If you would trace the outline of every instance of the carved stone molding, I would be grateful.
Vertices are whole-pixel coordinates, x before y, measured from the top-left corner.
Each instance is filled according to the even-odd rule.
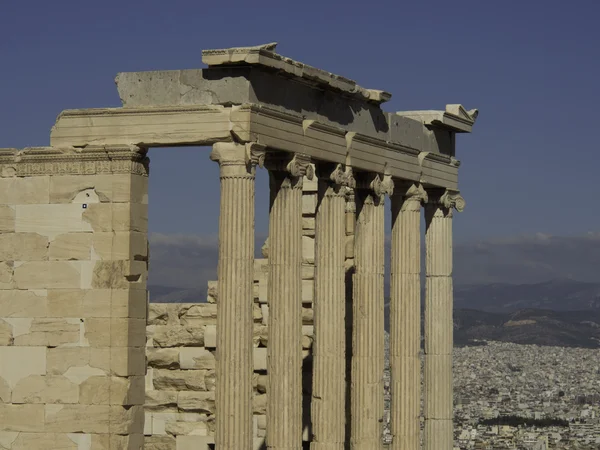
[[[312,165],[310,164],[311,160],[308,155],[299,153],[295,153],[293,157],[286,166],[286,171],[293,177],[298,177],[298,178],[306,176],[311,181],[314,177],[314,170]]]
[[[19,177],[53,175],[86,175],[126,173],[148,176],[149,170],[149,159],[146,155],[146,149],[135,146],[90,146],[83,148],[60,148],[46,147],[26,148],[21,150],[15,149],[0,149],[0,176],[5,177],[15,176]]]
[[[390,175],[384,175],[368,173],[364,173],[359,176],[357,184],[357,189],[367,189],[372,191],[376,197],[382,199],[385,195],[390,196],[394,194],[394,183]]]

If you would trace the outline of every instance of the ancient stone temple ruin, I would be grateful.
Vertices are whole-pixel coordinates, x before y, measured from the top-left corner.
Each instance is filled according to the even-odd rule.
[[[50,148],[0,149],[0,448],[14,450],[61,449],[102,450],[149,449],[159,450],[254,449],[382,449],[383,396],[385,236],[391,232],[390,368],[392,450],[451,450],[453,446],[452,412],[452,215],[465,207],[458,190],[454,135],[471,131],[478,113],[456,104],[441,110],[386,112],[380,106],[392,96],[384,91],[362,88],[353,81],[278,55],[274,45],[203,51],[206,69],[121,73],[116,80],[123,107],[63,111],[52,130]],[[149,148],[192,145],[213,147],[206,157],[220,166],[220,205],[218,281],[210,286],[208,303],[181,305],[147,304],[146,278],[148,266],[147,224]],[[255,171],[268,170],[270,182],[270,226],[264,259],[254,259]],[[421,386],[421,208],[426,217],[426,271],[423,390]],[[384,205],[391,205],[392,229],[384,229]],[[215,196],[199,194],[197,208]]]

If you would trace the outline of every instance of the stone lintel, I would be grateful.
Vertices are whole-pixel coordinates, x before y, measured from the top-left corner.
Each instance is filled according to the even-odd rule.
[[[388,172],[392,177],[420,182],[425,186],[457,189],[457,168],[445,145],[453,145],[451,133],[429,130],[423,125],[413,120],[396,116],[390,128],[386,133],[378,134],[351,132],[340,126],[335,126],[304,118],[301,114],[285,112],[275,108],[253,104],[228,107],[208,105],[72,110],[64,111],[59,117],[51,135],[51,145],[61,147],[125,143],[147,148],[189,145],[211,145],[218,141],[257,142],[270,149],[306,154],[313,159],[342,164],[348,163],[357,170],[381,173]]]

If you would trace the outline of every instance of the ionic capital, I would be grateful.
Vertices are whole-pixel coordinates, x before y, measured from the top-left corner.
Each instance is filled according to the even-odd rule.
[[[395,183],[394,196],[398,196],[403,198],[405,202],[411,201],[412,202],[418,202],[423,204],[428,202],[428,196],[427,192],[420,183],[406,182]]]
[[[311,181],[314,177],[314,169],[311,163],[310,156],[300,153],[295,153],[292,158],[286,166],[286,171],[293,177],[298,177],[298,178],[306,176]]]
[[[448,189],[444,190],[437,189],[429,191],[430,198],[434,201],[432,203],[440,206],[450,211],[450,210],[454,209],[458,212],[462,212],[465,207],[465,201],[458,190],[452,190]]]
[[[214,144],[210,156],[211,160],[219,163],[222,171],[222,175],[229,176],[242,176],[247,175],[254,176],[256,166],[263,167],[265,158],[265,147],[255,143],[240,144],[231,142],[219,142]]]
[[[384,175],[369,173],[360,176],[357,186],[358,189],[364,189],[372,191],[376,198],[382,199],[386,195],[391,196],[394,192],[394,184],[391,175]]]

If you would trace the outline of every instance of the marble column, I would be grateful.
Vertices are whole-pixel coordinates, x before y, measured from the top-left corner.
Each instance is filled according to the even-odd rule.
[[[302,450],[302,314],[301,281],[302,247],[302,189],[303,177],[307,175],[312,178],[312,169],[307,156],[295,154],[291,160],[289,154],[283,153],[268,154],[267,165],[269,169],[271,198],[270,207],[269,247],[269,276],[268,291],[269,313],[268,379],[267,430],[267,448],[281,450]]]
[[[420,401],[421,397],[420,368],[420,343],[421,263],[421,237],[420,233],[421,211],[421,204],[427,201],[427,194],[420,184],[406,183],[396,184],[391,203],[392,214],[391,273],[390,312],[390,358],[391,380],[391,416],[392,450],[420,450]]]
[[[318,181],[318,203],[316,215],[314,322],[312,399],[311,403],[312,435],[311,450],[343,450],[345,443],[346,384],[345,335],[345,251],[346,229],[345,205],[346,186],[353,187],[353,179],[350,170],[344,171],[341,165],[319,163],[317,167]]]
[[[252,427],[253,423],[252,404],[253,350],[252,346],[253,326],[253,299],[255,166],[264,159],[264,151],[253,144],[215,143],[210,159],[218,162],[220,167],[220,190],[218,285],[219,299],[217,306],[216,410],[218,411],[215,438],[217,449],[238,450],[244,448],[252,448],[253,440]]]
[[[457,191],[429,190],[429,201],[425,207],[426,227],[426,280],[424,364],[424,413],[425,419],[424,450],[453,450],[453,396],[452,373],[453,329],[452,243],[452,209],[463,211],[464,201]]]
[[[357,179],[356,199],[357,217],[355,236],[355,271],[353,279],[353,325],[352,348],[351,389],[351,449],[356,450],[373,450],[381,448],[382,442],[383,408],[384,333],[384,196],[393,192],[393,182],[388,176],[382,179],[379,175],[361,174]]]

